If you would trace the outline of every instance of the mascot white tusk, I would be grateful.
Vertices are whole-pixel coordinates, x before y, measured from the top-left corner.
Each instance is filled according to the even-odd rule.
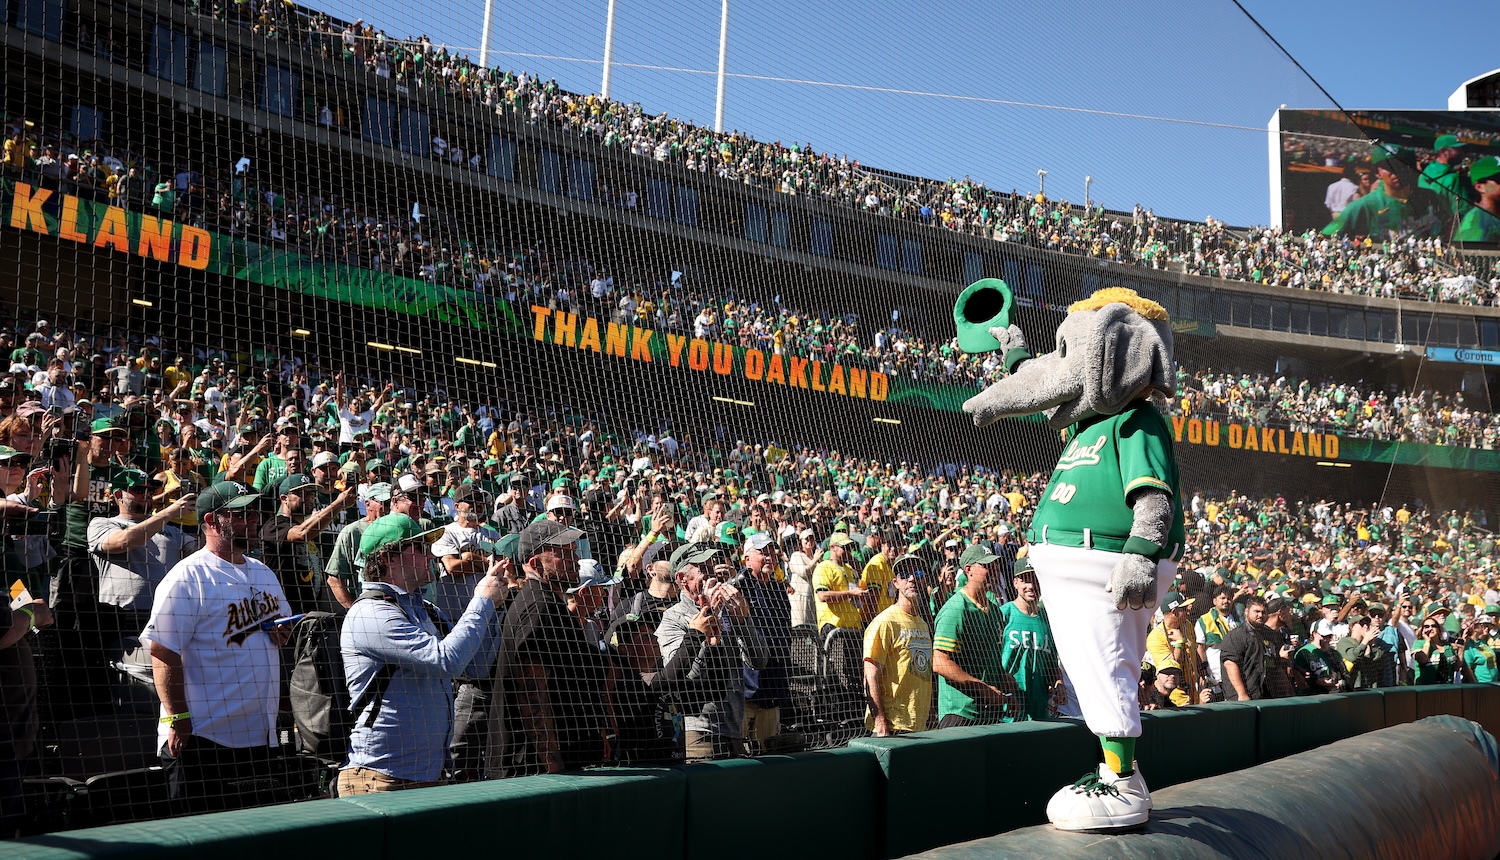
[[[1042,497],[1037,503],[1028,535],[1029,557],[1045,595],[1058,656],[1074,688],[1086,725],[1100,738],[1104,761],[1099,768],[1053,795],[1047,810],[1050,823],[1062,830],[1112,830],[1145,825],[1151,809],[1150,793],[1134,764],[1134,745],[1141,732],[1138,693],[1140,665],[1157,597],[1172,582],[1183,549],[1184,527],[1171,429],[1149,398],[1154,391],[1172,397],[1174,381],[1172,333],[1165,308],[1127,288],[1105,288],[1072,305],[1056,333],[1054,352],[1033,357],[1019,327],[1009,324],[1010,294],[1003,282],[991,279],[969,286],[954,309],[960,345],[967,353],[1001,350],[1007,375],[963,404],[979,428],[1003,418],[1042,413],[1067,442]]]

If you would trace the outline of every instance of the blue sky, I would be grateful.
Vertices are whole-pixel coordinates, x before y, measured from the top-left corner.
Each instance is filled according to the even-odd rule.
[[[1002,190],[1035,191],[1043,168],[1049,195],[1082,200],[1085,176],[1093,176],[1092,199],[1116,209],[1139,203],[1173,217],[1257,224],[1268,222],[1267,121],[1278,106],[1325,108],[1334,106],[1231,2],[1171,0],[1142,5],[1090,0],[1056,4],[954,0],[946,4],[791,3],[784,0],[731,0],[727,70],[734,73],[988,99],[977,101],[738,78],[727,82],[725,124],[766,140],[810,141],[817,150],[848,154],[871,166],[932,177],[970,176]],[[1241,0],[1344,108],[1445,108],[1447,95],[1462,81],[1500,65],[1500,55],[1462,49],[1465,21],[1494,13],[1491,4],[1462,0],[1444,4],[1436,20],[1406,1],[1294,3],[1283,0]],[[624,64],[714,71],[717,61],[720,4],[711,0],[617,0],[612,96],[709,125],[714,118],[714,75],[647,69]],[[491,46],[494,64],[540,72],[574,91],[599,91],[607,0],[496,0]],[[308,3],[343,18],[364,18],[394,36],[423,34],[478,55],[484,0],[334,0]],[[1021,102],[1261,129],[1257,131],[1004,104]]]

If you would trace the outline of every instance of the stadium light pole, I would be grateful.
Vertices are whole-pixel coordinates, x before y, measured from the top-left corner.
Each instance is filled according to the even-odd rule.
[[[603,67],[601,89],[601,96],[607,100],[610,96],[611,70],[616,6],[616,0],[609,0],[608,5],[605,40],[603,59]]]
[[[1085,210],[1087,211],[1091,208],[1090,193],[1091,182],[1093,181],[1091,176],[1085,176]]]
[[[729,13],[729,0],[722,0],[721,9],[721,23],[719,45],[715,118],[715,132],[722,133],[723,129],[723,113],[726,71],[727,37],[727,28]]]
[[[493,12],[493,6],[494,0],[485,0],[479,58],[479,65],[484,68],[488,68],[488,55]]]
[[[1039,178],[1039,194],[1045,198],[1045,179],[1048,173],[1045,169],[1040,169],[1036,172]]]

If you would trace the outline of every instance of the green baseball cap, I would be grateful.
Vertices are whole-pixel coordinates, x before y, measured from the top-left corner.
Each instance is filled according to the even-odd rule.
[[[687,543],[679,547],[670,557],[670,571],[674,574],[690,564],[700,564],[713,558],[718,553],[718,549],[711,545],[699,543]]]
[[[140,487],[157,488],[162,487],[162,482],[153,478],[143,471],[138,469],[122,469],[115,474],[111,481],[111,488],[118,491]]]
[[[511,533],[499,539],[494,545],[496,554],[506,557],[519,564],[523,561],[519,556],[519,533]]]
[[[356,566],[363,567],[367,559],[388,549],[413,541],[421,540],[430,545],[441,536],[443,529],[439,528],[423,531],[418,523],[406,515],[397,513],[380,517],[365,530],[361,536],[356,562]]]
[[[736,547],[740,545],[742,536],[741,528],[738,523],[732,522],[725,522],[720,524],[718,529],[716,538],[718,542],[731,546]]]
[[[1323,597],[1321,601],[1321,605],[1326,606],[1337,606],[1339,603],[1339,599],[1336,595],[1328,594]]]
[[[1406,150],[1402,147],[1392,144],[1377,143],[1372,146],[1370,159],[1372,166],[1380,164],[1389,159],[1395,159],[1399,160]]]
[[[1494,156],[1486,156],[1473,163],[1468,170],[1471,183],[1477,183],[1500,175],[1500,157]]]
[[[980,353],[998,350],[1001,343],[988,331],[994,327],[1007,328],[1011,323],[1011,313],[1014,301],[1010,288],[1002,279],[986,278],[975,282],[963,290],[956,300],[953,313],[959,348],[966,353]]]
[[[283,496],[295,492],[304,486],[314,485],[313,480],[307,475],[300,473],[292,473],[283,478],[277,485],[277,494]]]
[[[959,561],[962,568],[972,564],[989,564],[998,560],[999,556],[991,551],[986,545],[976,543],[968,546],[960,556]]]
[[[222,510],[240,509],[257,504],[263,497],[249,486],[239,482],[221,481],[213,485],[198,496],[195,507],[195,511],[199,517]]]
[[[1436,137],[1433,147],[1434,152],[1447,148],[1460,148],[1464,145],[1454,134],[1444,134]]]
[[[391,484],[387,482],[379,482],[369,486],[364,493],[364,499],[384,503],[388,502],[392,499],[393,489]]]
[[[127,428],[117,425],[113,419],[108,417],[102,417],[94,420],[91,425],[91,429],[92,435],[99,436],[99,435],[128,434]]]
[[[28,464],[31,459],[31,455],[16,449],[10,446],[0,445],[0,463],[7,463],[12,460],[19,459],[24,461],[18,465],[23,467]]]
[[[1189,608],[1194,604],[1194,599],[1186,596],[1179,592],[1170,592],[1162,602],[1162,606],[1163,612],[1170,612],[1182,608]]]

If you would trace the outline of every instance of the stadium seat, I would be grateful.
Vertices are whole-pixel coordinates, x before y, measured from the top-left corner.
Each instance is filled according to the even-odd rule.
[[[55,728],[55,748],[42,756],[43,773],[84,780],[94,775],[150,767],[157,763],[157,722],[155,714],[120,713],[64,723]]]
[[[172,813],[166,775],[161,767],[153,766],[97,775],[86,780],[77,791],[79,803],[74,826],[98,826],[151,820],[170,817]]]
[[[866,709],[862,682],[852,686],[845,683],[836,661],[846,653],[861,654],[863,646],[863,634],[859,629],[831,629],[819,644],[817,685],[814,699],[816,723],[819,733],[827,738],[826,746],[838,746],[865,732],[864,714]]]
[[[783,724],[796,731],[805,733],[815,731],[816,715],[816,696],[819,668],[819,647],[816,627],[809,625],[800,625],[792,629],[789,680],[792,701],[791,712],[783,715]]]

